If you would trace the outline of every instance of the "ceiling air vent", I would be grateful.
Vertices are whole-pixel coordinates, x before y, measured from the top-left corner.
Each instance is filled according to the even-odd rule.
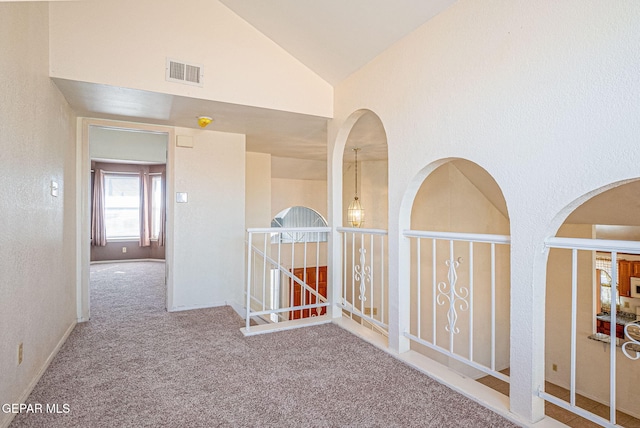
[[[198,64],[191,64],[167,58],[166,67],[166,80],[168,81],[203,87],[202,79],[203,75],[202,70],[202,66]]]

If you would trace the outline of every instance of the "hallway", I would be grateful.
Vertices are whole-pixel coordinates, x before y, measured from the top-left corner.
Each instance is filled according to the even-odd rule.
[[[69,405],[67,414],[37,413],[17,415],[10,427],[191,426],[368,426],[509,427],[515,425],[398,361],[335,325],[325,325],[247,338],[238,331],[244,321],[229,307],[224,307],[169,313],[164,310],[164,265],[160,263],[122,263],[92,266],[92,320],[78,325],[28,399],[28,403]]]

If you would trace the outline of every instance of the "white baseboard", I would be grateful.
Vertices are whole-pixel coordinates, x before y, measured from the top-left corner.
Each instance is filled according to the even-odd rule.
[[[243,319],[246,319],[246,308],[241,304],[236,303],[238,302],[227,302],[227,304],[233,308],[236,313]]]
[[[132,259],[114,260],[110,260],[90,261],[90,265],[97,264],[115,264],[119,263],[136,262],[154,262],[165,263],[165,259],[157,259],[148,258],[144,259]]]
[[[65,332],[36,375],[28,385],[21,395],[18,398],[17,403],[24,403],[27,399],[57,354],[75,327],[77,322],[74,320]],[[15,417],[16,413],[8,413],[8,420],[0,422],[0,428],[7,428]]]
[[[178,312],[190,310],[213,308],[225,306],[230,306],[244,319],[246,312],[243,306],[238,304],[235,302],[223,301],[225,302],[215,302],[199,305],[193,305],[175,306],[168,309],[168,312]]]
[[[191,310],[203,309],[219,307],[223,306],[227,306],[227,302],[214,302],[212,303],[200,305],[195,305],[175,306],[173,307],[168,309],[168,312],[177,312]]]

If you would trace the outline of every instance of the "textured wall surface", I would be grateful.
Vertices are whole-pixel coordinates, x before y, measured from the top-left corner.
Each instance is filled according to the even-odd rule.
[[[175,148],[175,192],[187,192],[188,203],[175,203],[174,197],[170,197],[170,203],[174,203],[174,234],[173,309],[177,310],[242,302],[244,262],[245,216],[245,135],[177,128],[176,135],[192,135],[194,142],[194,148]]]
[[[76,319],[75,238],[75,188],[74,179],[75,157],[75,118],[66,101],[48,77],[48,5],[44,3],[0,3],[0,91],[3,100],[0,106],[0,210],[0,344],[0,403],[16,403],[23,399],[54,350]],[[19,343],[23,343],[23,362],[18,366],[17,351]],[[51,195],[50,187],[52,180],[59,185],[57,198]],[[9,414],[0,413],[0,426],[8,420]]]
[[[97,8],[92,3],[78,2],[55,2],[51,7],[51,76],[56,77],[193,97],[198,98],[331,117],[333,89],[330,85],[279,46],[217,1],[186,0],[181,2],[170,2],[113,0]],[[166,58],[199,64],[204,68],[203,87],[175,84],[165,80]]]
[[[640,43],[640,4],[633,1],[612,2],[596,1],[477,2],[461,0],[373,60],[336,87],[335,119],[330,125],[330,142],[334,140],[354,112],[367,108],[379,116],[386,130],[389,149],[389,233],[390,281],[402,288],[407,276],[403,261],[407,256],[399,232],[408,225],[413,194],[425,176],[448,158],[468,158],[486,170],[503,190],[511,223],[512,267],[511,322],[511,410],[530,421],[542,417],[542,402],[531,395],[544,378],[544,320],[546,252],[542,251],[544,238],[554,234],[567,215],[594,191],[602,191],[625,179],[638,178],[640,115],[640,81],[637,77],[640,62],[637,47]],[[390,296],[395,322],[406,323],[401,293]],[[333,169],[340,164],[343,140],[330,150]],[[332,215],[339,216],[339,193],[334,198]],[[403,340],[392,335],[389,340],[397,346]],[[341,180],[335,172],[332,180]]]

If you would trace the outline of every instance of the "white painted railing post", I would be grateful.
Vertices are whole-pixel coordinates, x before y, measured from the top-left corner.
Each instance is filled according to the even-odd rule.
[[[251,299],[251,293],[252,257],[252,232],[248,232],[247,251],[247,277],[246,300],[246,326],[247,332],[250,328]]]

